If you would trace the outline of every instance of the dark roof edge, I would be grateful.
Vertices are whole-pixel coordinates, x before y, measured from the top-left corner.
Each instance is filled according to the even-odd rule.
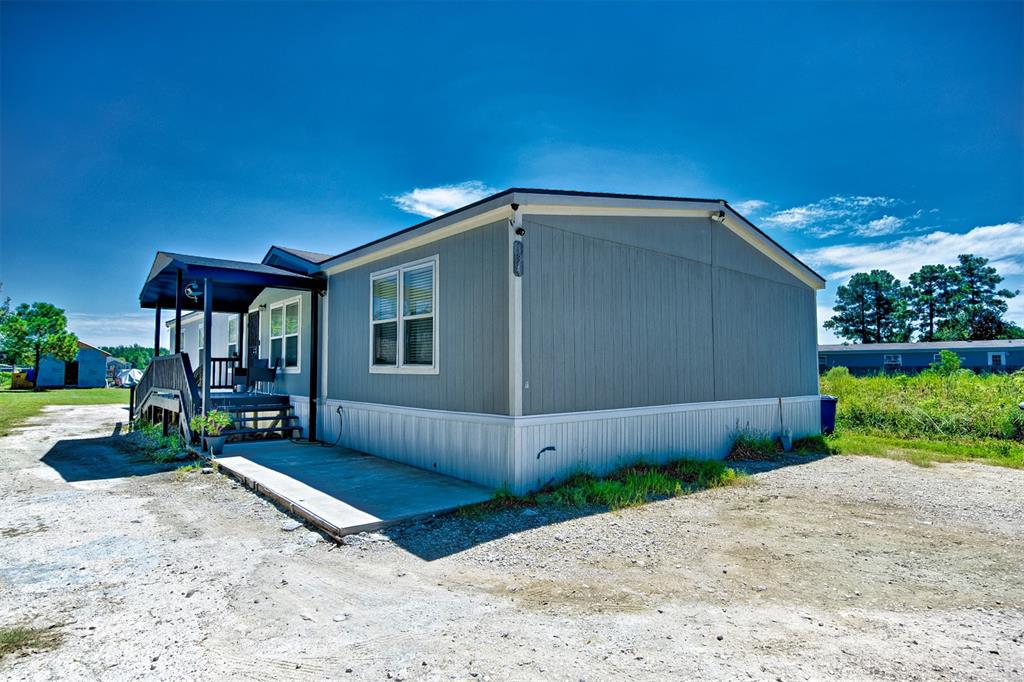
[[[447,219],[516,192],[516,189],[509,189],[486,197],[438,216],[426,220],[337,254],[319,264],[324,269],[331,267],[334,261],[344,257],[413,231]]]
[[[757,234],[763,237],[783,254],[820,281],[822,287],[826,282],[825,278],[741,214],[726,201],[721,199],[621,193],[596,192],[517,187],[512,187],[488,196],[466,205],[337,254],[317,264],[323,270],[332,267],[340,259],[411,232],[449,219],[505,197],[513,197],[517,194],[530,194],[554,196],[675,202],[682,203],[703,203],[724,205],[747,226]]]

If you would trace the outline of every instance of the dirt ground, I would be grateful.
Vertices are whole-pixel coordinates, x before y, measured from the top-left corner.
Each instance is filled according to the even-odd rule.
[[[833,457],[755,471],[750,485],[711,491],[616,513],[514,511],[480,518],[455,516],[330,543],[303,526],[291,531],[288,515],[219,474],[186,474],[131,462],[108,438],[125,411],[115,406],[52,408],[0,444],[0,627],[26,623],[58,629],[64,639],[55,650],[10,656],[0,661],[0,677],[10,679],[477,679],[894,679],[1022,679],[1024,673],[1024,472],[970,464],[928,468],[867,457]]]

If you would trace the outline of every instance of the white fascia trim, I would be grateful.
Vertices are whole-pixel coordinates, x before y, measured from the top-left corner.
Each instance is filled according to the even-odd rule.
[[[824,289],[825,281],[757,229],[753,228],[733,209],[723,202],[687,202],[650,199],[635,199],[561,196],[554,201],[551,195],[517,193],[507,197],[507,202],[495,208],[440,226],[428,225],[417,231],[386,241],[353,255],[348,259],[324,269],[328,275],[340,272],[469,230],[512,217],[511,203],[519,204],[519,215],[574,215],[672,217],[710,217],[720,211],[724,213],[723,223],[745,241],[810,287],[816,290]]]
[[[748,406],[778,405],[779,397],[768,398],[744,399],[675,404],[549,414],[512,417],[514,416],[442,410],[353,401],[332,398],[326,399],[328,404],[357,409],[409,416],[512,426],[529,426],[558,423],[618,419],[632,417]],[[782,396],[783,404],[790,404],[820,401],[820,395]]]
[[[825,288],[825,281],[800,263],[762,233],[750,228],[743,219],[726,205],[723,224],[760,252],[770,258],[788,272],[815,290],[821,290]]]
[[[325,274],[331,275],[358,267],[399,253],[480,227],[506,219],[512,214],[511,208],[507,203],[498,207],[479,214],[438,227],[431,225],[424,227],[424,232],[415,231],[368,248],[348,259],[324,269]]]
[[[709,218],[711,213],[720,209],[719,204],[705,204],[689,205],[685,208],[629,206],[602,206],[539,204],[522,205],[519,212],[526,215],[570,215],[593,216],[630,216],[653,217],[696,217]]]

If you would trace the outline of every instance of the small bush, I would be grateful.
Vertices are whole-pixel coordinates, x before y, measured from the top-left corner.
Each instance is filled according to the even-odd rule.
[[[939,360],[930,364],[930,369],[934,372],[943,376],[949,376],[960,371],[961,367],[961,363],[959,355],[949,350],[941,350],[939,354]]]
[[[783,453],[782,447],[776,439],[766,436],[748,433],[741,433],[736,436],[726,460],[732,461],[764,461],[776,459]]]

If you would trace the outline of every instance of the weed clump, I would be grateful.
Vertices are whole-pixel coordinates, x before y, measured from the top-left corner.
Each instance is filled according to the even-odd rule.
[[[694,460],[678,459],[663,465],[651,465],[641,462],[624,467],[602,477],[587,473],[579,473],[558,484],[548,486],[537,492],[521,496],[514,495],[506,487],[497,491],[491,500],[477,507],[485,511],[534,506],[544,506],[568,508],[601,507],[614,510],[640,505],[653,500],[678,496],[702,490],[735,484],[745,479],[745,475],[717,460]]]
[[[14,626],[16,627],[0,628],[0,659],[13,653],[49,650],[59,645],[61,638],[59,631],[51,628],[37,628],[22,626]]]

